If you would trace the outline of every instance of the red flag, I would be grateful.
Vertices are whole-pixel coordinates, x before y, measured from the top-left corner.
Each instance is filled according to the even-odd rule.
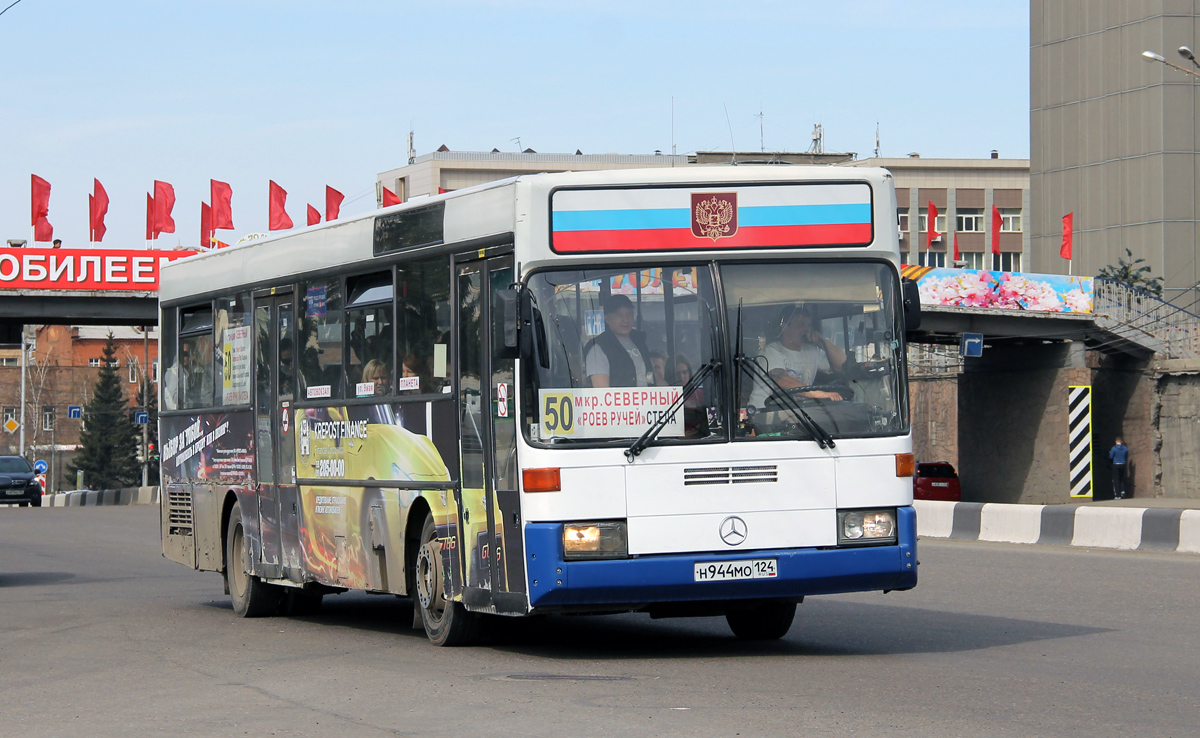
[[[213,235],[212,218],[213,209],[208,204],[201,202],[200,231],[200,243],[201,247],[207,250],[213,248],[212,239]]]
[[[274,182],[270,180],[269,185],[269,231],[289,229],[293,227],[293,222],[287,214],[285,208],[287,194],[285,190]]]
[[[1073,236],[1073,212],[1063,215],[1062,222],[1062,244],[1060,248],[1060,256],[1065,259],[1070,261],[1072,258]]]
[[[955,262],[960,261],[961,257],[957,237],[957,231],[953,235],[953,259]]]
[[[104,188],[98,179],[94,179],[94,194],[89,197],[89,204],[91,240],[95,242],[102,242],[106,229],[104,221],[109,205],[109,199]]]
[[[155,205],[153,196],[147,192],[146,228],[146,240],[151,240],[156,239],[158,235],[154,228],[154,219]]]
[[[48,242],[53,240],[53,228],[47,219],[51,186],[46,180],[36,175],[31,175],[31,224],[34,229],[34,242]]]
[[[175,225],[172,215],[173,207],[175,203],[175,195],[173,186],[165,182],[154,180],[154,230],[156,235],[163,233],[175,233]]]
[[[325,218],[326,222],[332,221],[338,219],[340,212],[340,206],[344,199],[344,194],[327,185],[326,190],[326,195]]]
[[[997,207],[993,205],[992,226],[991,252],[996,255],[1000,255],[1000,233],[1002,225],[1002,217]]]
[[[927,211],[927,236],[926,247],[928,252],[930,248],[932,241],[940,236],[936,229],[936,225],[938,216],[938,210],[935,204],[929,201]]]
[[[212,229],[234,229],[231,207],[232,188],[228,183],[210,179],[210,196],[212,221],[211,225]]]
[[[214,238],[212,239],[215,246],[215,248],[225,248],[229,246],[229,244]]]
[[[319,211],[313,206],[310,203],[307,207],[307,225],[312,226],[321,223],[321,216]]]
[[[387,207],[400,204],[401,202],[398,196],[387,188],[383,186],[382,206]]]

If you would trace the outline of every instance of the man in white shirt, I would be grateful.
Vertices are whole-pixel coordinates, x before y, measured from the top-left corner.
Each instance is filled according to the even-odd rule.
[[[779,340],[768,344],[763,353],[768,374],[785,390],[807,387],[813,384],[818,371],[840,371],[846,360],[845,351],[828,340],[816,329],[813,315],[795,305],[789,305],[781,313],[779,320],[780,333]],[[763,410],[771,391],[760,382],[756,382],[748,404]],[[836,392],[812,391],[798,393],[799,396],[839,401],[845,399]]]

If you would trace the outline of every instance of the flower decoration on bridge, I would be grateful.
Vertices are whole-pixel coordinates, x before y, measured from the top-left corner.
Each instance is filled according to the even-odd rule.
[[[1086,313],[1092,311],[1092,282],[1090,278],[959,269],[938,268],[930,270],[918,278],[918,286],[922,304],[975,308],[1022,310],[1040,312],[1063,312]]]

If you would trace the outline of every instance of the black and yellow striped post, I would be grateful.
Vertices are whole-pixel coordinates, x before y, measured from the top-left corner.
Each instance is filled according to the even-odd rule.
[[[1093,493],[1092,448],[1092,387],[1088,385],[1069,386],[1069,401],[1068,405],[1069,423],[1069,448],[1070,494],[1071,498],[1091,498]]]

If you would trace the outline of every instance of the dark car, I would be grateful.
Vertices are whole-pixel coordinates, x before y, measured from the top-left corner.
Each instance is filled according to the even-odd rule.
[[[961,488],[959,478],[953,465],[948,462],[919,462],[917,466],[914,482],[914,499],[925,500],[952,501],[961,501]]]
[[[18,456],[0,456],[0,503],[18,504],[23,507],[30,505],[40,507],[42,503],[42,488],[38,481],[34,470],[25,458]]]

